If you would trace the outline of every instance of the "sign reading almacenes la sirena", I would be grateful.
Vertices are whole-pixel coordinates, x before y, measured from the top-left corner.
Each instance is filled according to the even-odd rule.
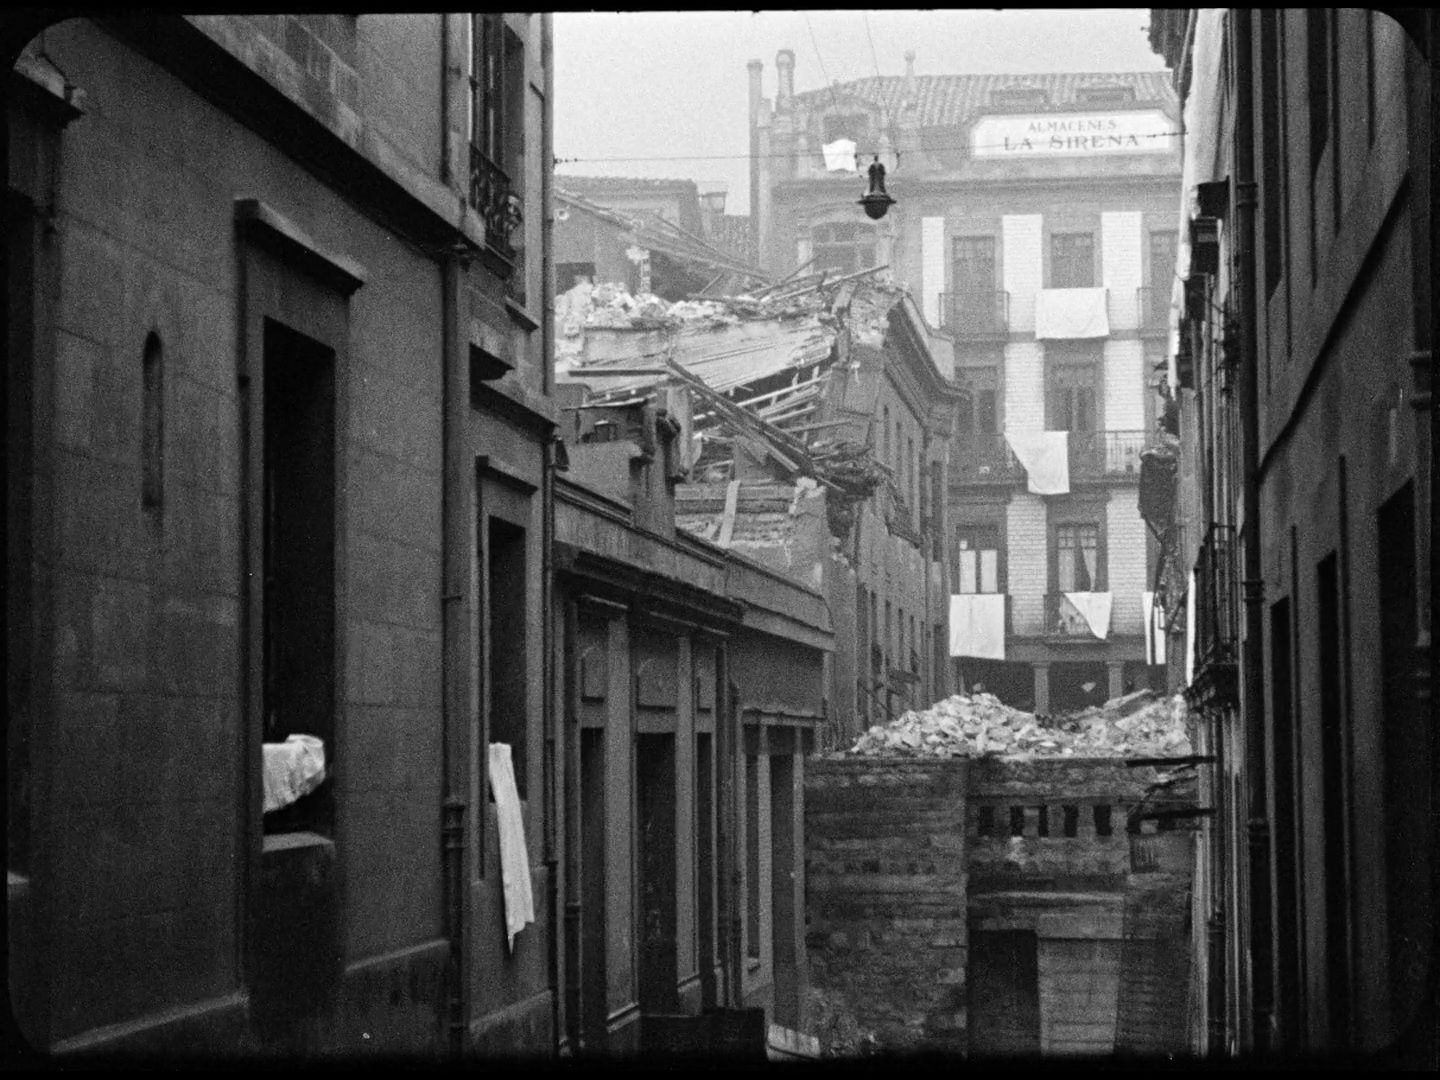
[[[971,130],[971,150],[974,157],[1000,157],[1067,154],[1164,153],[1176,149],[1178,124],[1159,110],[1138,110],[1119,113],[1072,113],[1037,115],[985,116],[976,121]]]

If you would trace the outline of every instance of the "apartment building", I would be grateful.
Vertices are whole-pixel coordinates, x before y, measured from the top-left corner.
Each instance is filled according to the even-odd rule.
[[[549,16],[332,14],[69,19],[34,29],[7,78],[7,693],[9,989],[24,1042],[39,1053],[424,1055],[553,1045],[556,972],[544,792],[555,789],[544,726],[554,714],[545,610],[552,431],[546,189],[550,169]],[[507,938],[489,747],[510,748],[525,849],[504,875],[533,893],[535,919]],[[303,736],[306,788],[290,786],[291,736]]]
[[[1432,1070],[1437,1062],[1433,674],[1431,617],[1433,398],[1433,11],[1383,13],[1359,9],[1153,10],[1151,44],[1175,70],[1186,113],[1177,334],[1170,373],[1178,405],[1182,455],[1163,579],[1173,665],[1195,713],[1208,817],[1197,870],[1194,957],[1201,978],[1191,1030],[1193,1048],[1218,1056],[1309,1058]]]
[[[926,323],[947,345],[960,398],[950,449],[946,562],[951,589],[950,650],[959,686],[981,685],[1011,704],[1045,713],[1092,704],[1162,677],[1147,655],[1145,625],[1156,543],[1137,511],[1140,462],[1165,408],[1153,384],[1165,353],[1168,306],[1177,239],[1175,213],[1180,171],[1177,100],[1166,73],[917,76],[909,53],[906,74],[862,79],[796,95],[793,54],[781,51],[774,104],[760,97],[763,69],[752,62],[750,73],[758,240],[765,268],[778,275],[805,265],[839,274],[879,263],[915,296]],[[855,213],[865,168],[878,158],[896,203],[878,224]]]

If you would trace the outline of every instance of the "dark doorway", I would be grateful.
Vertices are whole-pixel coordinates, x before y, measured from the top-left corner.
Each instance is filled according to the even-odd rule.
[[[676,839],[676,788],[675,737],[671,734],[636,735],[640,880],[640,1003],[642,1012],[668,1014],[678,1012],[677,976]]]
[[[1009,661],[989,660],[963,657],[954,659],[957,669],[956,692],[969,695],[975,692],[976,683],[1009,707],[1029,710],[1034,707],[1034,680],[1030,664]]]
[[[1052,714],[1082,709],[1103,704],[1109,697],[1109,676],[1107,664],[1100,661],[1066,661],[1051,663],[1049,670],[1049,710]]]
[[[327,771],[333,771],[336,757],[334,723],[336,665],[335,514],[336,480],[334,354],[321,344],[267,319],[264,327],[263,424],[263,741],[283,743],[290,734],[310,734],[324,741]],[[314,831],[327,835],[333,833],[333,784],[328,783],[290,806],[264,816],[266,832]]]
[[[696,801],[695,814],[696,836],[696,869],[698,888],[696,912],[698,931],[698,952],[702,1006],[708,1008],[718,1005],[716,978],[716,908],[714,767],[713,736],[707,733],[696,735]]]
[[[1040,1048],[1037,937],[1033,931],[981,931],[970,934],[968,994],[968,1021],[971,1058],[1019,1055],[1038,1055]]]
[[[580,791],[581,813],[580,889],[582,906],[580,974],[581,984],[581,1036],[586,1050],[604,1049],[606,1042],[608,1008],[607,993],[605,850],[605,765],[603,728],[583,728],[580,734]]]

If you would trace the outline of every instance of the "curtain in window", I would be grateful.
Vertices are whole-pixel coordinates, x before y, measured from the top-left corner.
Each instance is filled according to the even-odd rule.
[[[1098,530],[1092,526],[1060,527],[1057,534],[1057,564],[1058,592],[1091,592],[1096,588],[1098,564]]]

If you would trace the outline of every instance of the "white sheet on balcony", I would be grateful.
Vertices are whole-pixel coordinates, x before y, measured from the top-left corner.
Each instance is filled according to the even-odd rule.
[[[1064,592],[1061,607],[1061,619],[1077,618],[1085,624],[1096,638],[1103,640],[1108,637],[1112,605],[1112,593],[1107,592]],[[1066,603],[1070,605],[1073,615],[1065,610]]]
[[[515,937],[526,925],[535,921],[530,870],[522,812],[515,782],[510,745],[492,742],[489,747],[488,770],[491,787],[496,803],[504,909],[508,946],[512,952]]]
[[[1194,673],[1196,606],[1196,577],[1193,569],[1188,577],[1186,607],[1185,650],[1185,682],[1188,687],[1193,681]]]
[[[325,756],[323,739],[307,734],[292,734],[282,743],[262,743],[262,758],[263,813],[269,813],[289,805],[317,788],[325,780]]]
[[[1107,290],[1103,287],[1090,288],[1044,289],[1037,291],[1036,302],[1035,339],[1082,339],[1107,337],[1110,332],[1107,309]]]
[[[856,143],[848,139],[840,139],[822,146],[822,151],[827,171],[855,172]]]
[[[1007,432],[1006,438],[1017,459],[1026,470],[1028,490],[1032,493],[1044,495],[1067,494],[1070,490],[1068,471],[1068,432],[1036,431]]]
[[[1005,659],[1005,593],[971,593],[951,595],[949,619],[950,655],[999,660]]]
[[[1166,636],[1163,626],[1159,625],[1161,612],[1157,610],[1154,604],[1154,592],[1145,590],[1142,594],[1142,608],[1145,624],[1146,646],[1146,663],[1161,665],[1166,664]]]

